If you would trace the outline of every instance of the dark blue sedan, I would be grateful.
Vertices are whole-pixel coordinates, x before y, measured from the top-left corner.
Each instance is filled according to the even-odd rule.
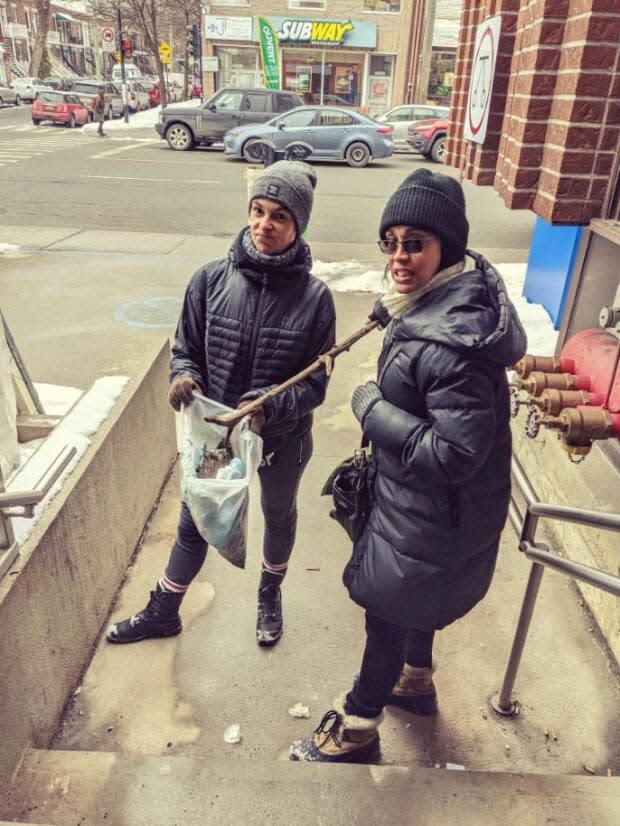
[[[229,155],[244,158],[249,162],[259,160],[266,145],[283,156],[321,160],[345,160],[351,167],[365,167],[371,160],[390,157],[393,152],[393,128],[389,125],[379,123],[350,109],[325,106],[302,106],[276,117],[266,123],[234,128],[224,135],[225,152]]]

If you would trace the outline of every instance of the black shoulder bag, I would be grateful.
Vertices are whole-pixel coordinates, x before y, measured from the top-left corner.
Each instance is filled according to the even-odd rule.
[[[375,469],[374,462],[368,439],[363,436],[360,448],[350,457],[341,462],[329,476],[320,495],[332,495],[334,507],[330,512],[330,517],[335,519],[344,529],[353,543],[361,536],[369,516],[372,503],[372,485]]]

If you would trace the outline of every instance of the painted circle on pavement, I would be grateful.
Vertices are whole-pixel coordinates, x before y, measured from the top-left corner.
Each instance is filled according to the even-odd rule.
[[[181,310],[182,298],[173,296],[156,297],[130,301],[118,306],[114,312],[114,317],[119,323],[134,327],[152,329],[170,328],[176,326]]]

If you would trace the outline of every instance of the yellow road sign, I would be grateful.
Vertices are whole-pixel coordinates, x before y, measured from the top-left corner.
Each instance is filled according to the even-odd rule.
[[[171,58],[168,56],[166,56],[160,55],[160,60],[162,64],[170,64],[171,62]]]
[[[168,57],[172,51],[170,45],[166,42],[162,42],[159,47],[159,53],[162,58],[164,57]]]

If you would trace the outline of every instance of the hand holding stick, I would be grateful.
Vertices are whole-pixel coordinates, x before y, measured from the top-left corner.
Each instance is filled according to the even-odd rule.
[[[209,417],[205,417],[205,421],[225,426],[231,430],[245,417],[250,414],[270,400],[301,381],[323,367],[327,375],[331,376],[334,359],[342,353],[348,351],[353,344],[380,326],[379,321],[370,321],[340,344],[337,344],[326,353],[320,356],[307,367],[281,384],[255,399],[230,413]]]

